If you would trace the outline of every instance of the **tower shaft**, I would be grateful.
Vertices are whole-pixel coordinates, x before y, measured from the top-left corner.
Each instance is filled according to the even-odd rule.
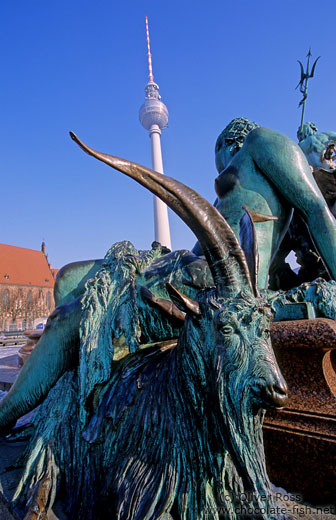
[[[155,240],[165,246],[171,249],[171,240],[167,206],[161,199],[154,195],[154,226]],[[161,148],[161,131],[158,125],[153,124],[149,132],[151,140],[152,160],[152,169],[164,175]]]

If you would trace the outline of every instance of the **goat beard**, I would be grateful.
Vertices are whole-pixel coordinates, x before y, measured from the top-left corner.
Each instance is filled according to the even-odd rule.
[[[219,393],[220,399],[221,416],[223,420],[223,428],[221,432],[222,440],[227,454],[223,461],[223,466],[221,470],[221,477],[225,506],[229,513],[234,511],[238,517],[247,515],[257,518],[270,518],[270,511],[274,506],[272,487],[267,474],[263,442],[262,426],[265,410],[259,408],[257,412],[251,404],[251,395],[252,377],[244,378],[236,372],[229,372],[227,379],[218,378],[222,381]]]

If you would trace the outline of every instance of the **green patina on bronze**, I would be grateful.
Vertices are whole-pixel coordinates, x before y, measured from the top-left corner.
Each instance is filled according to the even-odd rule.
[[[332,279],[336,279],[336,263],[334,251],[336,250],[336,223],[314,179],[312,172],[300,147],[284,135],[265,128],[256,128],[244,135],[244,144],[238,148],[232,147],[232,142],[226,142],[225,132],[219,137],[216,147],[216,163],[219,173],[215,183],[218,197],[214,205],[224,217],[235,233],[239,236],[240,221],[244,213],[243,205],[262,214],[277,217],[276,220],[255,223],[259,255],[259,288],[266,288],[270,265],[289,225],[294,208],[305,222],[322,259]],[[247,125],[252,123],[239,117],[228,125],[242,127],[242,121]]]
[[[274,499],[265,467],[261,429],[264,409],[284,406],[287,391],[271,346],[270,329],[273,312],[287,302],[311,301],[322,315],[335,318],[336,284],[317,281],[285,294],[259,290],[256,239],[261,242],[260,263],[264,273],[290,214],[294,190],[300,180],[306,182],[298,195],[301,205],[315,192],[301,150],[286,137],[263,128],[255,128],[232,150],[232,142],[217,147],[217,160],[220,165],[228,149],[235,154],[218,179],[219,200],[216,207],[223,213],[230,207],[233,231],[220,213],[194,191],[180,183],[139,165],[94,151],[73,137],[87,153],[130,176],[164,200],[193,229],[205,257],[186,251],[167,253],[159,245],[150,251],[138,252],[129,242],[115,244],[104,259],[72,264],[61,271],[55,289],[59,306],[50,318],[40,342],[23,369],[14,387],[0,405],[0,428],[3,433],[24,413],[43,401],[35,420],[35,427],[27,452],[24,472],[16,494],[17,504],[42,518],[60,493],[70,516],[85,520],[111,518],[144,520],[163,518],[218,519],[220,510],[231,519],[244,516],[243,507],[252,508],[259,518],[275,518]],[[330,236],[335,229],[325,216],[320,197],[315,194],[309,208],[318,208],[324,216],[322,235]],[[281,210],[279,221],[258,221],[254,228],[251,215],[271,216]],[[336,272],[331,252],[333,240],[324,251],[324,257],[331,272]],[[238,201],[255,211],[240,210],[230,194],[233,189]],[[288,186],[288,167],[294,176],[294,188]],[[278,172],[286,176],[281,182],[274,180]],[[242,230],[243,252],[237,238]],[[261,197],[252,196],[258,187]],[[178,344],[168,341],[178,337]],[[272,247],[264,246],[267,238]]]
[[[82,305],[90,311],[81,324],[80,364],[77,371],[68,371],[51,390],[38,412],[26,462],[26,469],[14,499],[23,506],[32,490],[34,498],[38,491],[34,483],[48,474],[51,497],[58,495],[61,484],[67,491],[64,500],[72,517],[88,520],[107,518],[142,519],[159,518],[164,514],[190,519],[219,518],[219,510],[225,511],[229,518],[238,518],[235,507],[265,510],[264,518],[272,518],[270,511],[275,506],[264,460],[261,426],[265,409],[284,405],[286,397],[286,388],[273,354],[269,332],[272,315],[271,307],[264,298],[256,298],[249,289],[243,289],[235,295],[220,296],[220,288],[203,289],[197,298],[199,311],[190,312],[181,300],[179,304],[187,317],[176,347],[166,348],[152,347],[142,351],[133,343],[139,329],[148,337],[157,336],[159,313],[153,323],[147,304],[137,296],[135,272],[140,278],[154,265],[157,252],[137,252],[129,242],[116,244],[109,252],[109,261],[88,286]],[[113,344],[107,342],[102,325],[109,328],[110,336],[117,336],[130,327],[134,330],[128,341],[133,341],[132,353],[118,361],[113,361]],[[113,308],[109,317],[105,315],[112,302],[100,286],[103,278],[113,297]],[[119,283],[113,290],[110,285],[121,281],[122,288],[119,293]]]

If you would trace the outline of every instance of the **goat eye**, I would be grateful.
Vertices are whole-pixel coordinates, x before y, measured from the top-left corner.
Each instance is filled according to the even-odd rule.
[[[234,328],[230,325],[225,325],[221,327],[221,332],[225,335],[230,335],[234,333]]]
[[[264,329],[264,334],[268,339],[270,336],[270,331],[271,333],[270,329]]]

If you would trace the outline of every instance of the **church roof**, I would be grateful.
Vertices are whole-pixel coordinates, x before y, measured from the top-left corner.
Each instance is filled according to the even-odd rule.
[[[5,244],[0,244],[0,284],[6,284],[11,285],[15,284],[47,287],[54,287],[54,275],[53,271],[58,271],[51,268],[45,255],[42,251],[35,250],[18,247]]]

